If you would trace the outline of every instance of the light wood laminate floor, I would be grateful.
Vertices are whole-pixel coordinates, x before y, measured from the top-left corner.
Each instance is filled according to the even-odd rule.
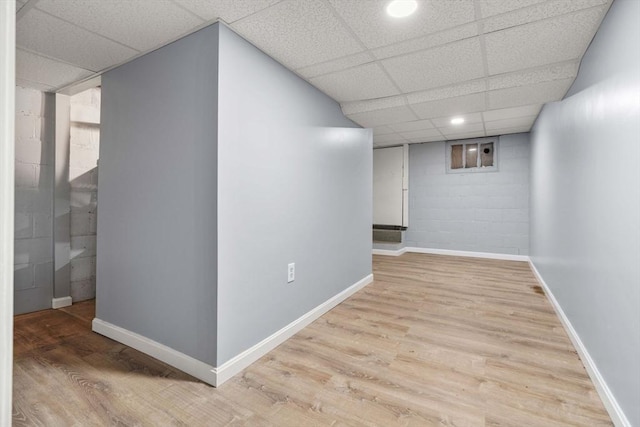
[[[80,303],[61,310],[49,310],[15,317],[14,425],[65,426],[141,425],[156,426],[314,426],[499,426],[612,425],[568,337],[526,263],[406,253],[399,257],[374,256],[375,281],[238,375],[216,389],[139,352],[90,331],[94,310],[93,302]]]

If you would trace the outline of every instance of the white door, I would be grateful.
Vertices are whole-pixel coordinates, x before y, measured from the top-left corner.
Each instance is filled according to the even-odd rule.
[[[404,154],[403,147],[392,147],[388,148],[373,149],[373,224],[377,225],[398,226],[403,226],[403,172]]]

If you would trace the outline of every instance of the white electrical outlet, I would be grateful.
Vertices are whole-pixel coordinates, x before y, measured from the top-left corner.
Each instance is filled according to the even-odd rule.
[[[288,266],[288,283],[290,283],[294,281],[295,279],[295,263],[289,263]]]

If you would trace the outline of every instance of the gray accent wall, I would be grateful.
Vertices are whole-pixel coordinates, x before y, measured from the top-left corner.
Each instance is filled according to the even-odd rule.
[[[636,0],[615,0],[585,55],[576,81],[564,100],[544,107],[532,131],[531,210],[531,259],[556,298],[631,424],[640,426],[640,167],[640,57],[638,50],[640,43],[640,3]]]
[[[100,153],[97,258],[97,280],[96,314],[97,318],[151,339],[209,364],[215,365],[217,304],[217,148],[218,30],[215,24],[106,73],[102,77],[102,113]]]
[[[53,293],[54,270],[53,237],[53,224],[55,115],[55,95],[16,86],[15,157],[15,170],[14,289],[14,313],[18,314],[51,308]]]
[[[97,317],[214,366],[218,367],[371,274],[372,162],[372,134],[344,117],[338,104],[224,26],[215,24],[103,75],[99,184],[97,259]],[[295,281],[287,284],[287,265],[295,262]]]
[[[409,145],[409,225],[404,238],[405,246],[412,247],[518,255],[528,255],[529,237],[529,134],[502,135],[498,139],[498,172],[447,173],[446,141]]]
[[[339,105],[227,28],[220,26],[219,112],[218,261],[218,365],[262,340],[371,273],[372,169],[371,131],[359,128],[343,116]],[[287,283],[287,263],[296,263],[295,282]]]

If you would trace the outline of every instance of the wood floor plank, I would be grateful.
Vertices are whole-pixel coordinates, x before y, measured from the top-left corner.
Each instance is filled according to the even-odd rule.
[[[526,263],[409,253],[396,257],[373,256],[374,282],[342,303],[216,390],[158,360],[90,331],[96,305],[92,300],[58,310],[48,310],[15,317],[13,425],[18,426],[336,426],[612,426],[603,406],[556,314]]]

